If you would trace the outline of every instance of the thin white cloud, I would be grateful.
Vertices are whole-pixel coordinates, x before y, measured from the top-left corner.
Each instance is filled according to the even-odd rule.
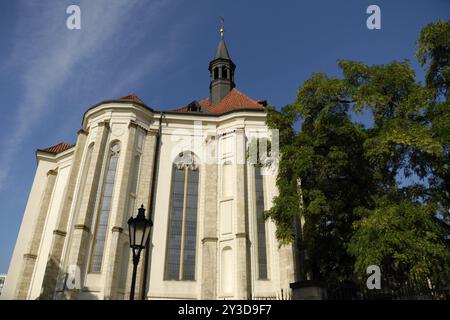
[[[2,62],[12,69],[17,68],[21,69],[22,98],[18,106],[12,110],[16,110],[14,125],[12,133],[1,141],[2,145],[0,159],[0,190],[4,187],[13,160],[23,144],[38,123],[44,119],[52,111],[49,106],[49,102],[52,96],[64,89],[72,80],[77,78],[78,68],[81,63],[89,59],[94,61],[88,66],[93,69],[100,68],[95,63],[95,57],[99,55],[107,56],[117,54],[126,46],[136,44],[143,30],[137,30],[126,39],[128,43],[120,43],[117,36],[127,23],[134,19],[134,14],[142,10],[149,12],[144,16],[149,20],[154,18],[168,5],[168,1],[122,1],[100,0],[92,1],[86,0],[77,2],[81,9],[81,30],[68,30],[65,23],[67,16],[65,8],[72,3],[61,1],[57,6],[52,2],[45,5],[39,2],[24,2],[20,8],[20,16],[15,27],[15,36],[17,40],[10,59]],[[113,86],[117,91],[120,86],[135,81],[145,73],[150,71],[149,67],[156,66],[165,55],[156,49],[142,62],[140,71],[126,79],[121,79]]]

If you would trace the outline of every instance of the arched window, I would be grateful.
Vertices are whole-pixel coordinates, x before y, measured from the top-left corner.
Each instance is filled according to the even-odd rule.
[[[197,225],[198,192],[199,178],[199,173],[198,162],[195,156],[192,152],[182,152],[175,160],[173,166],[170,216],[169,221],[168,241],[165,276],[166,280],[195,280]]]
[[[255,167],[255,191],[256,207],[257,241],[257,251],[258,271],[258,275],[259,279],[268,279],[267,263],[266,230],[265,222],[264,217],[264,197],[263,176],[261,173],[261,168],[256,166]]]
[[[222,78],[224,79],[228,79],[228,70],[226,66],[222,66]]]
[[[136,201],[138,189],[139,176],[140,172],[141,157],[143,149],[145,133],[143,129],[138,128],[136,132],[135,146],[134,155],[132,160],[131,169],[131,173],[129,185],[128,214],[124,216],[128,219],[129,216],[135,216],[137,209]]]
[[[113,142],[110,146],[106,170],[103,183],[99,209],[96,221],[94,236],[94,241],[92,250],[92,254],[90,266],[90,271],[96,273],[101,272],[101,268],[105,244],[107,227],[110,213],[114,186],[116,177],[116,173],[120,150],[120,142]]]
[[[216,67],[214,69],[214,80],[219,78],[219,69],[220,68]]]
[[[91,143],[88,147],[83,166],[78,193],[78,195],[75,206],[75,213],[78,214],[82,201],[84,193],[88,171],[90,166],[92,155],[94,144],[95,143]]]

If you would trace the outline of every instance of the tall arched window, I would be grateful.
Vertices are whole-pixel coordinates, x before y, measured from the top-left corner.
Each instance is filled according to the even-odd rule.
[[[139,180],[141,159],[143,149],[145,133],[143,129],[138,128],[136,132],[135,148],[131,168],[131,173],[129,185],[129,189],[128,208],[129,212],[125,217],[133,216],[136,215],[137,208],[136,201],[138,189],[138,184]]]
[[[90,266],[90,271],[96,273],[101,272],[101,268],[105,244],[107,227],[110,213],[114,186],[116,177],[116,173],[120,150],[120,142],[113,142],[110,147],[107,164],[107,168],[105,174],[103,183],[99,209],[96,221],[94,236],[94,241],[92,250],[92,254]]]
[[[82,173],[80,181],[79,189],[75,207],[75,213],[78,214],[82,201],[84,193],[88,171],[90,166],[92,155],[94,144],[95,143],[91,143],[88,147],[83,166]]]
[[[198,162],[192,152],[183,152],[178,156],[173,165],[172,181],[171,202],[169,225],[165,276],[166,280],[195,280],[197,229],[198,194],[199,176]]]
[[[268,279],[267,263],[266,230],[265,222],[264,217],[264,197],[263,176],[261,173],[261,168],[256,166],[255,167],[255,193],[256,205],[257,243],[258,275],[259,279]]]
[[[214,69],[214,79],[218,79],[219,77],[219,69],[220,68],[216,67]]]

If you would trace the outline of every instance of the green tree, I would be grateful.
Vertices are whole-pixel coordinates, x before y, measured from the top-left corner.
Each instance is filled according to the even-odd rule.
[[[273,112],[269,114],[268,124],[280,130],[280,150],[282,155],[277,182],[281,195],[275,198],[274,206],[266,214],[278,223],[277,235],[280,240],[287,242],[293,240],[292,221],[299,212],[305,217],[303,244],[308,256],[308,269],[316,279],[337,279],[344,278],[352,271],[354,260],[346,253],[346,245],[351,234],[351,226],[355,219],[353,211],[357,207],[369,205],[372,186],[372,170],[364,156],[363,144],[367,138],[367,134],[361,125],[352,122],[348,112],[350,104],[346,99],[348,94],[344,82],[337,79],[329,78],[323,74],[316,74],[300,88],[296,103],[282,109],[281,113]],[[296,132],[293,128],[299,117],[303,120],[301,132]],[[300,202],[297,183],[301,179],[303,206]]]
[[[450,83],[450,22],[445,22],[440,20],[435,23],[427,25],[421,32],[418,43],[419,47],[416,53],[418,59],[422,66],[426,67],[426,86],[430,91],[432,98],[433,98],[426,111],[426,115],[433,139],[441,145],[442,151],[440,154],[432,156],[428,155],[416,155],[413,160],[417,167],[421,168],[421,176],[425,176],[429,175],[429,192],[434,201],[439,204],[438,209],[442,216],[448,216],[448,208],[450,208],[450,102],[449,97],[450,93],[449,89]]]
[[[279,129],[281,158],[277,184],[281,194],[274,199],[274,206],[266,214],[277,223],[277,237],[282,242],[293,241],[293,221],[296,216],[303,215],[305,222],[303,233],[303,245],[307,252],[307,266],[316,279],[332,280],[351,277],[355,272],[364,277],[366,268],[373,263],[379,265],[386,276],[395,276],[399,281],[413,277],[426,277],[437,282],[448,276],[449,251],[444,242],[444,231],[435,217],[437,213],[445,215],[450,207],[450,169],[449,156],[450,111],[448,103],[449,23],[439,22],[424,28],[419,39],[418,57],[421,63],[428,66],[426,85],[419,84],[414,72],[407,61],[371,66],[359,62],[345,61],[337,62],[343,73],[342,79],[328,77],[321,73],[313,75],[299,90],[296,102],[279,111],[269,111],[268,126]],[[351,112],[369,112],[373,117],[373,126],[366,128],[352,121]],[[301,195],[296,185],[299,178],[301,182]],[[301,120],[301,130],[294,129]],[[436,267],[437,261],[444,267]]]
[[[371,210],[359,208],[362,219],[354,223],[355,232],[349,244],[349,252],[356,257],[355,266],[357,273],[364,276],[367,266],[374,265],[381,266],[382,276],[393,278],[399,283],[404,283],[410,280],[430,279],[434,285],[448,283],[450,253],[448,249],[442,242],[442,231],[434,218],[435,208],[431,205],[425,205],[400,198],[396,200],[385,197],[377,199],[375,209]]]

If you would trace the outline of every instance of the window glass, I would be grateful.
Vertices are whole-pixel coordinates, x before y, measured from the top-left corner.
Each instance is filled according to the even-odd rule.
[[[184,154],[180,154],[179,160],[173,167],[170,216],[169,221],[168,243],[166,263],[166,280],[195,280],[196,252],[197,236],[198,193],[199,171],[194,164],[193,156]]]
[[[256,209],[257,235],[257,243],[258,265],[258,275],[260,279],[267,279],[267,262],[266,239],[266,232],[264,216],[264,196],[263,179],[263,175],[261,175],[261,170],[259,167],[255,167],[255,187]]]
[[[101,202],[100,209],[98,213],[97,221],[95,230],[93,250],[91,262],[91,272],[95,272],[97,273],[101,271],[101,267],[108,223],[112,200],[113,191],[120,148],[120,144],[116,143],[111,146],[107,170],[104,183],[102,190]]]

